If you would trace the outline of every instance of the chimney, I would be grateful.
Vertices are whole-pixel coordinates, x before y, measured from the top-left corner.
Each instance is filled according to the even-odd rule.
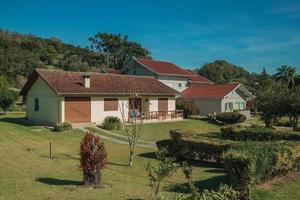
[[[84,76],[83,74],[84,83],[83,83],[85,88],[90,88],[90,75],[86,74]]]

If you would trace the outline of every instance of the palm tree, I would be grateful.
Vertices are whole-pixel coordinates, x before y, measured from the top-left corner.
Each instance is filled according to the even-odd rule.
[[[297,68],[286,65],[282,65],[281,67],[277,68],[277,73],[274,75],[277,81],[280,81],[281,83],[286,82],[289,88],[293,88],[295,83],[296,71],[296,69]]]

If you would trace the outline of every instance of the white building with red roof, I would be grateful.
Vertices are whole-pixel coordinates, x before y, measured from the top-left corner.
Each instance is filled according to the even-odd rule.
[[[150,59],[135,58],[124,68],[123,73],[131,75],[153,76],[158,80],[168,86],[180,92],[187,88],[191,84],[213,84],[213,82],[189,70],[185,70],[170,62],[150,60]]]
[[[246,106],[246,102],[253,98],[253,95],[242,85],[238,83],[220,84],[216,84],[208,79],[189,69],[183,69],[170,62],[152,60],[148,59],[135,58],[124,68],[123,73],[133,75],[153,76],[159,81],[181,93],[183,98],[194,100],[198,107],[201,114],[206,115],[210,113],[215,113],[228,112],[236,110],[245,110]]]

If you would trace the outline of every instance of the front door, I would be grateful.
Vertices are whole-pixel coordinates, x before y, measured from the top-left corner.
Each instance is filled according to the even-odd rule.
[[[129,98],[129,119],[136,118],[134,117],[139,118],[141,117],[141,112],[142,108],[141,103],[141,98]]]

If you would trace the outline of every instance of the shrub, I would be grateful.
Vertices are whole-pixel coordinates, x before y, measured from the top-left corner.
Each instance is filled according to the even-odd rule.
[[[223,112],[225,113],[220,113],[216,115],[216,118],[217,120],[222,122],[226,124],[230,124],[241,123],[245,121],[246,120],[246,116],[237,112]]]
[[[182,98],[178,98],[176,101],[176,108],[180,110],[183,110],[183,114],[184,118],[188,118],[192,116],[193,115],[197,115],[199,114],[199,110],[196,104],[195,105],[195,101],[191,100],[184,99]]]
[[[67,131],[72,130],[72,126],[71,124],[67,122],[62,122],[64,123],[59,123],[55,124],[54,129],[54,131],[59,132]]]
[[[120,130],[121,126],[121,121],[118,117],[112,116],[107,116],[104,120],[104,121],[101,126],[103,129],[110,130]]]
[[[282,144],[268,143],[260,143],[247,142],[236,146],[232,149],[223,154],[223,162],[226,169],[228,173],[230,180],[238,186],[242,186],[241,190],[248,188],[251,184],[255,183],[259,183],[270,179],[275,176],[284,174],[295,167],[297,161],[296,154],[291,148]]]
[[[171,140],[166,140],[158,141],[157,144],[158,148],[166,147],[170,155],[174,155],[175,157],[180,158],[198,160],[212,160],[218,162],[220,162],[222,154],[227,150],[232,147],[232,143],[222,140],[214,138],[210,138],[206,137],[201,138],[201,141],[195,140],[193,139],[197,132],[190,130],[182,130],[178,129],[176,130],[171,130],[170,133]]]
[[[248,187],[248,185],[250,185],[254,183],[254,176],[256,168],[256,157],[247,153],[247,152],[234,149],[227,151],[223,156],[223,162],[228,174],[229,178],[238,186]]]
[[[218,190],[204,190],[203,192],[199,193],[195,197],[190,194],[177,196],[176,200],[192,200],[190,199],[197,200],[238,200],[239,198],[239,192],[235,190],[230,186],[229,185],[221,184]]]
[[[296,133],[284,133],[270,129],[262,127],[242,127],[236,126],[231,126],[223,127],[220,129],[221,133],[221,137],[224,139],[228,139],[238,141],[266,141],[285,140],[300,140],[300,135]]]
[[[101,171],[107,164],[107,154],[104,145],[99,136],[91,132],[87,132],[81,141],[80,146],[80,165],[83,171],[83,180],[85,185],[92,186],[102,186],[102,180]]]

